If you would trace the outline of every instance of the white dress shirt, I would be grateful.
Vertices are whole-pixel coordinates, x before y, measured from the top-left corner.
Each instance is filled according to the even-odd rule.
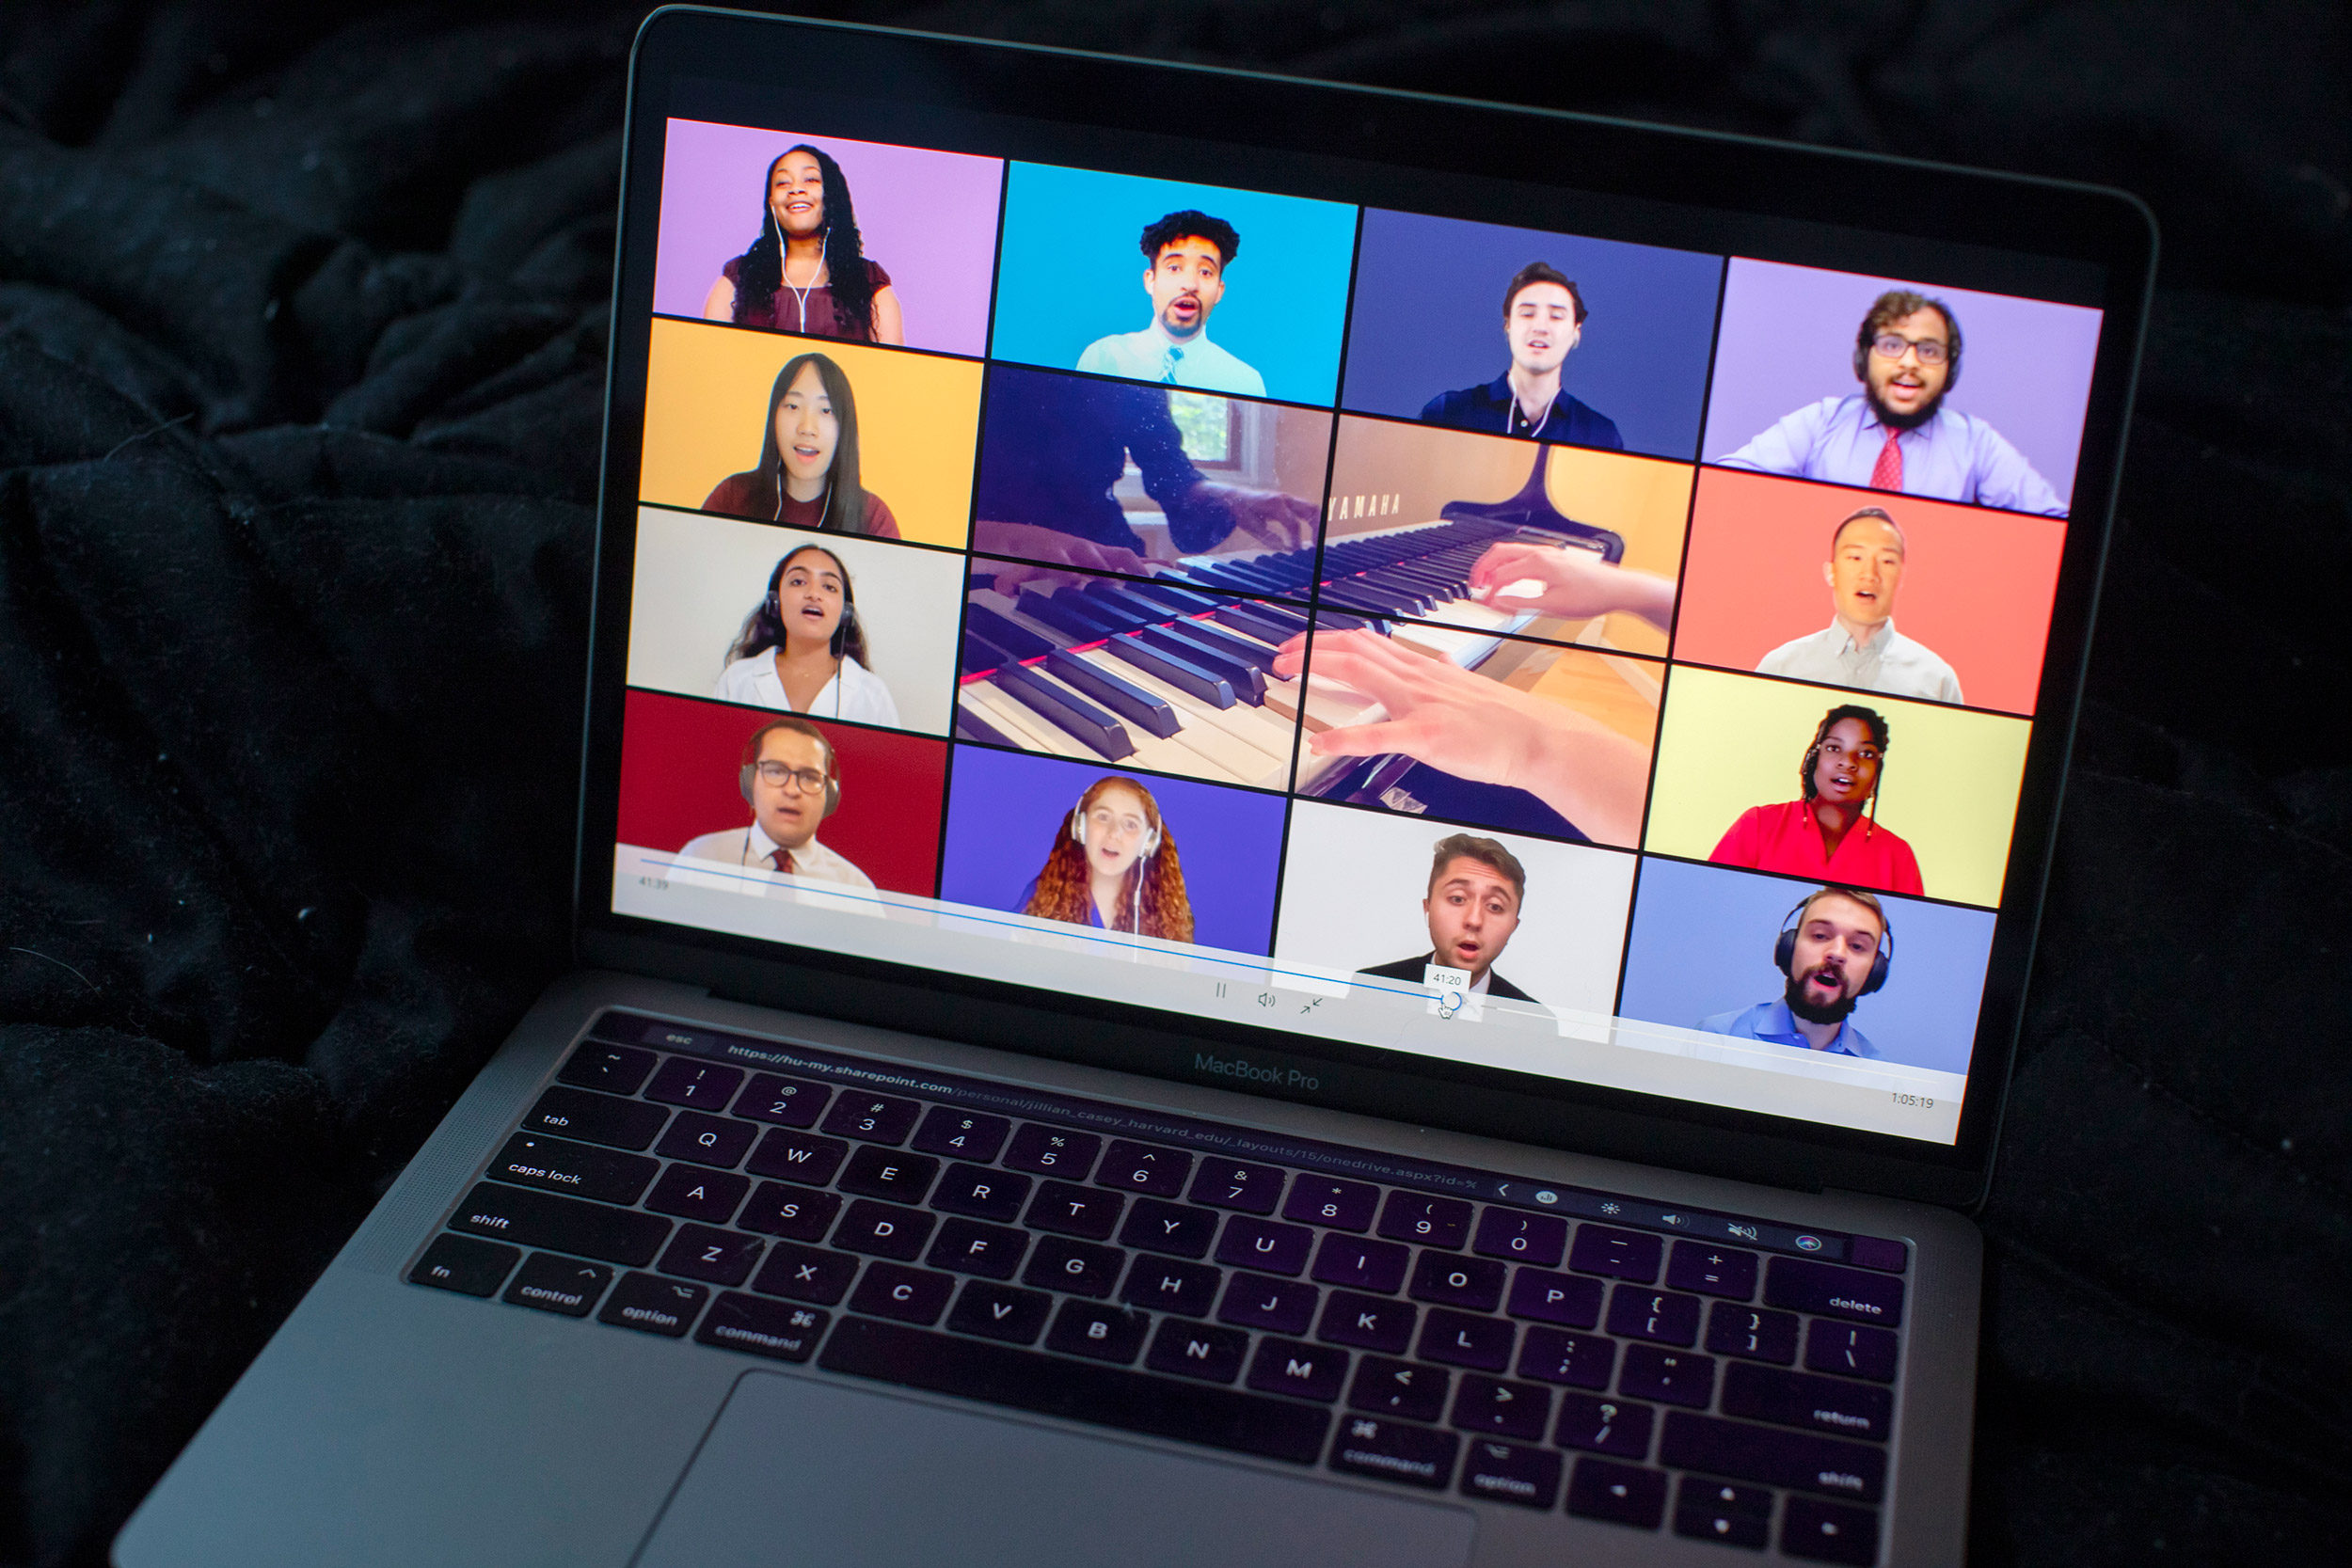
[[[805,712],[812,716],[896,727],[901,723],[888,685],[851,657],[843,657],[837,674],[821,689]],[[714,692],[720,700],[788,712],[794,711],[775,666],[773,649],[728,664]]]
[[[1788,641],[1768,653],[1756,667],[1757,673],[1957,705],[1963,701],[1956,673],[1945,660],[1915,641],[1899,635],[1891,619],[1865,642],[1858,645],[1842,622],[1834,620],[1827,629]]]
[[[777,868],[771,857],[780,847],[755,822],[744,828],[725,830],[697,836],[679,850],[679,856],[772,871]],[[812,838],[790,853],[794,878],[871,890],[875,885],[862,869]]]
[[[1204,329],[1186,343],[1172,340],[1155,321],[1140,331],[1106,336],[1092,342],[1082,354],[1075,367],[1078,371],[1210,391],[1254,396],[1265,396],[1264,383],[1257,371],[1209,340]]]

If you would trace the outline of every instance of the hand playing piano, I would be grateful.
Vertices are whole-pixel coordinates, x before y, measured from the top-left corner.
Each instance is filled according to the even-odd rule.
[[[1619,610],[1631,611],[1662,631],[1670,627],[1676,596],[1675,584],[1666,578],[1609,563],[1588,550],[1506,540],[1491,546],[1472,567],[1470,581],[1472,595],[1498,610],[1524,610],[1564,618],[1591,618]]]
[[[1630,846],[1637,841],[1650,759],[1646,749],[1583,713],[1490,680],[1444,661],[1403,649],[1367,629],[1313,633],[1312,677],[1353,688],[1379,704],[1385,717],[1310,735],[1307,747],[1317,755],[1349,757],[1399,753],[1461,778],[1530,791],[1597,841]],[[1276,652],[1275,675],[1286,679],[1297,675],[1306,661],[1308,633],[1284,641]]]
[[[1136,553],[1120,546],[1107,546],[1037,525],[982,520],[976,525],[974,546],[981,553],[1020,557],[1035,564],[1000,563],[993,583],[998,593],[1015,598],[1022,583],[1034,582],[1049,588],[1060,584],[1083,584],[1094,575],[1106,572],[1149,577],[1155,568]]]
[[[1209,549],[1221,552],[1253,548],[1275,551],[1305,549],[1313,545],[1320,521],[1320,510],[1314,502],[1283,493],[1204,482],[1194,488],[1187,500],[1216,505],[1229,513],[1234,523],[1231,533]]]

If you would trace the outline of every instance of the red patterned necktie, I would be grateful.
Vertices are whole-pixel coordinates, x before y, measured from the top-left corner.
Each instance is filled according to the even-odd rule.
[[[772,851],[769,858],[776,870],[788,875],[795,873],[795,866],[790,852],[783,847]]]
[[[1898,441],[1899,433],[1890,429],[1871,472],[1869,486],[1879,490],[1899,492],[1902,487],[1903,459]]]

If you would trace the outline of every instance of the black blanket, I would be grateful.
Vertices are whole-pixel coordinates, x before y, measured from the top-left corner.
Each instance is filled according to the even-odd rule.
[[[123,1],[0,13],[0,1562],[100,1563],[112,1533],[565,955],[566,904],[619,111],[634,18],[499,3],[383,11]],[[1741,129],[2123,183],[2158,207],[2168,245],[2081,741],[1994,1201],[1972,1546],[1979,1562],[2343,1561],[2351,1533],[2352,1208],[2352,674],[2340,585],[2352,578],[2352,26],[2337,5],[1726,0],[1643,6],[1455,3],[1426,18],[1387,0],[1101,0],[1087,6],[973,1],[856,15]]]

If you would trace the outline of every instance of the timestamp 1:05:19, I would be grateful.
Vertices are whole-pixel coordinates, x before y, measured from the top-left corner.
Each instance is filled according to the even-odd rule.
[[[1902,1106],[1924,1109],[1932,1109],[1937,1101],[1931,1097],[1898,1091],[1890,1091],[1893,1102]]]

